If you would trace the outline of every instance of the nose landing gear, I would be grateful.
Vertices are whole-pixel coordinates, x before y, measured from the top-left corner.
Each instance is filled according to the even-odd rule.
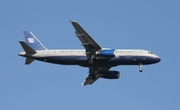
[[[141,62],[139,65],[139,71],[142,72],[143,70]]]

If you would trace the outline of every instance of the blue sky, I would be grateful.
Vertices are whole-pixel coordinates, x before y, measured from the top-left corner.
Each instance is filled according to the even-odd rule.
[[[180,79],[179,68],[180,54],[179,50],[180,32],[180,0],[174,0],[116,0],[112,1],[108,0],[98,1],[93,0],[89,1],[78,0],[74,1],[66,0],[16,0],[4,0],[0,2],[1,23],[0,21],[1,37],[0,78],[0,110],[59,110],[113,110],[117,109],[126,110],[180,110]],[[161,62],[153,65],[143,66],[143,72],[139,74],[138,66],[119,66],[110,69],[121,71],[121,77],[117,80],[112,80],[100,79],[90,86],[81,87],[81,85],[88,73],[88,69],[77,66],[67,66],[45,63],[36,61],[29,65],[24,65],[25,58],[19,57],[18,52],[23,51],[18,41],[23,39],[23,31],[28,30],[32,31],[45,46],[49,49],[83,49],[79,40],[75,36],[74,29],[68,20],[75,20],[103,47],[117,48],[122,49],[143,49],[150,50],[161,57]]]

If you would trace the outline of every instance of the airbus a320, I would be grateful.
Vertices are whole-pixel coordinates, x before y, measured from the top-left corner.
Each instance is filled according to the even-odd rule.
[[[24,57],[26,57],[25,64],[30,64],[35,60],[51,63],[65,65],[78,65],[83,67],[87,67],[89,69],[89,73],[87,77],[83,83],[82,84],[83,86],[88,85],[90,85],[100,78],[113,79],[117,79],[121,76],[119,71],[110,70],[111,67],[114,67],[120,65],[138,65],[139,67],[139,71],[142,72],[143,70],[142,66],[145,65],[157,63],[161,60],[160,57],[147,50],[133,49],[119,49],[103,48],[75,21],[71,21],[72,24],[75,29],[75,33],[77,37],[81,42],[85,49],[85,50],[78,49],[65,50],[67,49],[61,50],[48,50],[34,35],[31,31],[24,31],[24,33],[25,41],[19,41],[25,52],[21,52],[17,55]]]

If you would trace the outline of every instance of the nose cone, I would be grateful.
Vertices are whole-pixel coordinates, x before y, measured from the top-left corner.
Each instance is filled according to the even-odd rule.
[[[158,56],[154,57],[155,64],[156,63],[157,63],[161,61],[161,58]]]
[[[161,60],[161,58],[159,56],[157,59],[157,62],[160,62]]]

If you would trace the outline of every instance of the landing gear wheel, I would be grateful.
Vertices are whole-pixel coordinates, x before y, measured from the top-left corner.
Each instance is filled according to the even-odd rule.
[[[139,69],[140,72],[144,71],[142,70],[144,69]]]
[[[139,71],[142,72],[143,71],[142,64],[139,64]]]
[[[90,64],[93,64],[93,59],[95,59],[95,55],[93,53],[88,61]]]
[[[91,59],[88,61],[91,65],[93,62],[93,60]]]

